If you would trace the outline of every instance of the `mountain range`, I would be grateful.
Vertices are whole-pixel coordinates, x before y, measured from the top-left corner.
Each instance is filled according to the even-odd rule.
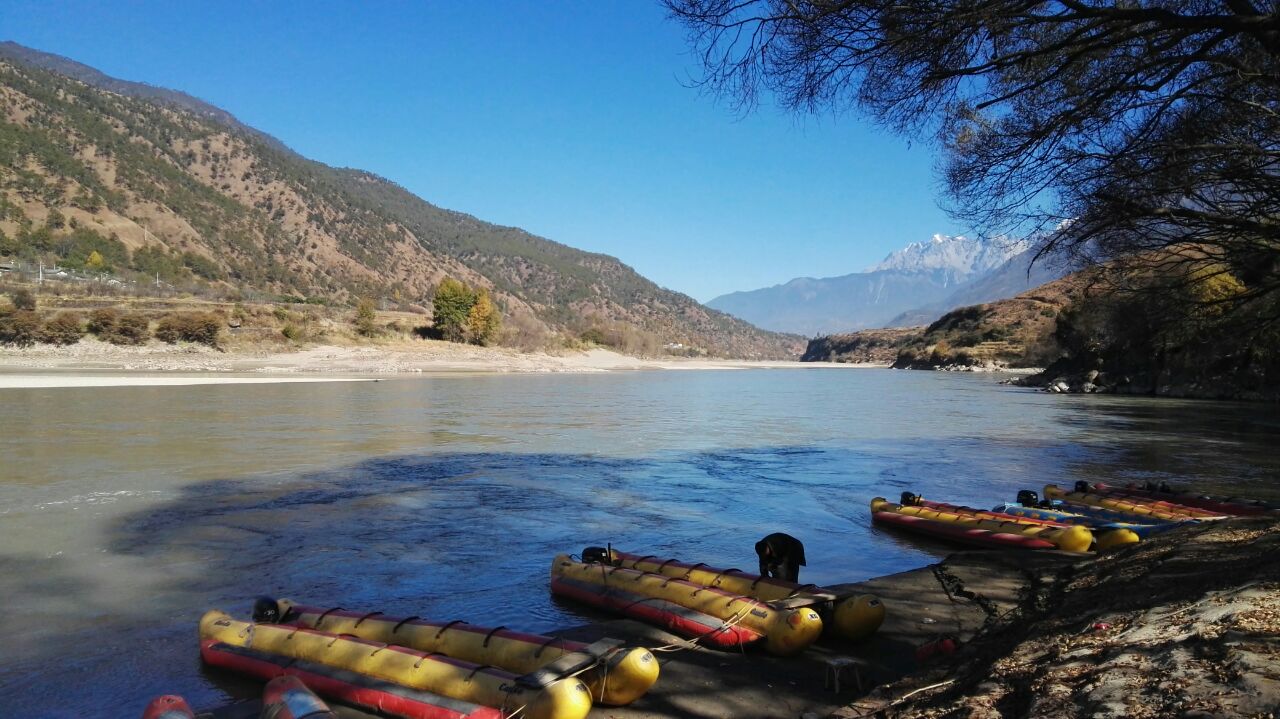
[[[984,239],[935,235],[929,241],[915,242],[888,255],[882,262],[862,272],[827,278],[798,278],[777,286],[723,295],[708,302],[708,306],[741,318],[765,329],[814,336],[876,327],[903,326],[926,323],[954,307],[1009,297],[1066,273],[1046,263],[1032,263],[1031,240],[999,238]]]
[[[0,237],[22,254],[65,259],[66,247],[92,246],[121,268],[173,268],[209,288],[342,304],[367,296],[417,307],[427,306],[434,287],[447,275],[490,290],[512,326],[571,337],[601,326],[645,336],[659,347],[667,342],[727,357],[794,358],[804,349],[802,338],[765,331],[651,282],[614,257],[582,251],[523,231],[432,205],[389,180],[361,170],[331,167],[302,157],[271,136],[242,123],[220,108],[181,92],[113,78],[72,60],[7,42],[0,44]]]

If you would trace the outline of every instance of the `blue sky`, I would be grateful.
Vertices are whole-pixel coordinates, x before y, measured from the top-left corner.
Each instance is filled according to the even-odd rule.
[[[766,106],[745,117],[686,85],[696,71],[681,29],[656,2],[396,2],[340,3],[34,2],[7,0],[0,4],[0,37],[69,57],[119,77],[185,90],[276,136],[304,155],[334,165],[363,168],[392,179],[432,203],[582,248],[615,255],[657,283],[705,301],[722,293],[771,285],[799,276],[830,276],[859,271],[906,243],[961,231],[939,208],[933,148],[892,135],[857,116],[797,116]]]

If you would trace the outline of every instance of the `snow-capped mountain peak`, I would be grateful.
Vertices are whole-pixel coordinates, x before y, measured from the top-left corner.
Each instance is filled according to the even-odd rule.
[[[1014,240],[998,237],[986,240],[936,234],[927,242],[913,242],[902,249],[891,253],[879,264],[869,268],[869,272],[888,270],[929,273],[941,271],[951,273],[954,278],[959,279],[988,272],[998,267],[1030,246],[1029,240]]]

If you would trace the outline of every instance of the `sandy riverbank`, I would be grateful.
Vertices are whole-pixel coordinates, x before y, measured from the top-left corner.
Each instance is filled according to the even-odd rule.
[[[402,342],[370,346],[325,345],[272,351],[237,349],[221,351],[201,346],[152,344],[141,347],[119,347],[88,338],[70,347],[37,346],[29,348],[0,350],[0,388],[30,386],[36,380],[16,378],[37,375],[49,377],[37,386],[90,386],[103,378],[76,379],[77,373],[108,372],[140,373],[134,384],[200,384],[250,381],[272,381],[306,377],[318,382],[327,378],[461,372],[532,373],[580,373],[634,370],[709,370],[782,368],[843,369],[885,366],[768,361],[668,358],[637,358],[602,349],[556,354],[541,352],[528,353],[506,348],[489,348],[430,341]],[[180,373],[207,377],[172,378],[164,381],[143,381],[142,374]],[[261,378],[217,377],[218,374],[261,375]],[[76,383],[58,385],[57,378]]]

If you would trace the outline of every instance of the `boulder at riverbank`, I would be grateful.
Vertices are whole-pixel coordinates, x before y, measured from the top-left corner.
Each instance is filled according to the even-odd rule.
[[[1184,398],[1259,401],[1280,401],[1280,388],[1255,378],[1242,378],[1238,375],[1224,376],[1206,376],[1202,373],[1167,373],[1157,377],[1146,371],[1110,372],[1085,367],[1083,363],[1065,357],[1037,374],[1008,380],[1011,385],[1039,388],[1052,393],[1115,394],[1142,395]]]

